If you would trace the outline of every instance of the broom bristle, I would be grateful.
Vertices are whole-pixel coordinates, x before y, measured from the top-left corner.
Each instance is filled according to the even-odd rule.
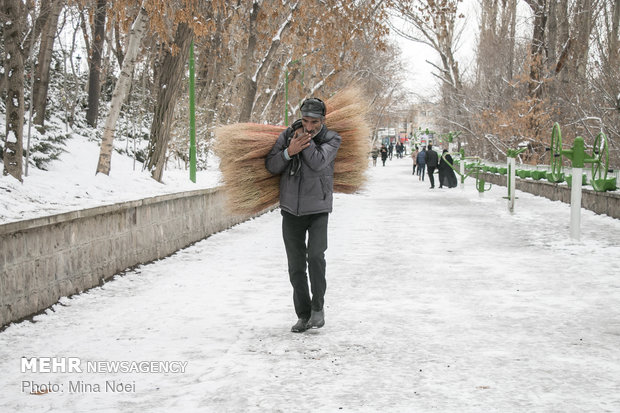
[[[265,158],[275,143],[279,135],[287,127],[250,123],[237,123],[216,128],[215,154],[220,158],[220,165],[229,207],[236,214],[254,214],[277,204],[279,200],[279,175],[273,176],[265,169]],[[340,91],[326,101],[326,127],[340,134],[342,141],[335,160],[334,179],[334,191],[342,193],[354,193],[364,184],[367,165],[368,147],[371,130],[366,120],[368,105],[360,89],[351,87]]]

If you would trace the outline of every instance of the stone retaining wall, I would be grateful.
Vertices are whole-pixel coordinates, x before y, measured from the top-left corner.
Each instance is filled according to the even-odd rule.
[[[605,214],[616,219],[620,219],[620,191],[606,192],[597,192],[591,189],[582,188],[582,207],[599,214]],[[516,177],[515,183],[516,189],[525,192],[544,197],[554,201],[558,200],[562,202],[570,204],[571,192],[571,188],[564,184],[551,183],[545,180],[524,179]],[[479,176],[487,182],[497,185],[506,186],[507,176],[498,174],[486,173],[481,172]]]
[[[245,216],[233,216],[226,211],[224,193],[220,188],[180,193],[121,203],[0,225],[0,328],[11,322],[30,316],[54,304],[62,297],[78,293],[99,284],[104,280],[130,267],[164,257],[199,240],[249,218]]]

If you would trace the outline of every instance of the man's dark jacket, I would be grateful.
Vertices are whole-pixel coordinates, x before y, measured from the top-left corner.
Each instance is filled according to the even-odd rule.
[[[428,149],[426,152],[425,159],[426,161],[426,165],[432,167],[437,167],[438,165],[438,155],[436,151],[432,149]]]
[[[426,150],[423,150],[419,152],[417,156],[417,164],[421,165],[425,165],[426,163]]]
[[[265,164],[268,171],[273,174],[280,174],[280,205],[281,209],[294,215],[299,216],[332,211],[333,197],[333,179],[335,158],[342,139],[336,132],[328,130],[323,124],[321,131],[310,141],[310,145],[290,160],[285,159],[284,152],[293,133],[292,128],[288,128],[280,134],[276,142],[266,158]],[[293,169],[296,164],[295,157],[299,159],[300,167]]]

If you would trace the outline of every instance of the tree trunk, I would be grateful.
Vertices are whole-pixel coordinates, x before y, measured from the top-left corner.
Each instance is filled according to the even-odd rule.
[[[6,102],[6,127],[5,144],[3,154],[4,167],[3,174],[12,176],[22,182],[23,152],[24,94],[24,60],[21,45],[22,28],[21,26],[23,7],[21,0],[3,0],[1,13],[8,19],[4,24],[4,42],[6,59],[5,70],[7,79]]]
[[[165,54],[161,69],[159,80],[159,92],[152,122],[147,167],[154,179],[161,183],[166,153],[170,136],[170,130],[173,120],[174,111],[177,98],[181,89],[181,81],[185,79],[184,70],[189,54],[189,46],[193,36],[193,32],[184,22],[177,26],[174,44],[178,49],[174,56],[168,49]]]
[[[269,47],[263,58],[259,61],[255,71],[251,78],[249,77],[249,69],[246,73],[246,82],[245,95],[242,100],[243,104],[242,111],[240,117],[240,122],[250,122],[257,97],[258,84],[264,77],[280,46],[284,32],[290,27],[293,19],[293,13],[297,8],[297,2],[280,26],[277,33],[272,37]]]
[[[90,51],[89,66],[88,106],[86,117],[87,123],[92,127],[96,127],[97,123],[101,87],[100,82],[101,66],[105,32],[105,24],[107,0],[96,0],[96,7],[94,25],[94,35],[92,41],[92,50]]]
[[[558,33],[558,19],[557,8],[558,0],[550,0],[549,4],[548,21],[548,42],[547,51],[548,60],[551,65],[557,64],[558,54],[561,50],[563,46],[559,44]]]
[[[123,63],[120,75],[113,92],[110,110],[105,123],[100,150],[100,155],[96,173],[102,173],[109,175],[111,163],[111,158],[116,124],[119,116],[122,104],[130,90],[130,84],[138,53],[140,49],[140,43],[146,32],[146,25],[148,21],[148,17],[144,8],[140,8],[139,12],[134,22],[129,34],[126,53],[123,59]]]
[[[608,42],[609,46],[608,57],[608,65],[611,70],[617,70],[620,65],[620,41],[619,37],[620,17],[620,0],[616,0],[614,3],[612,15],[612,26]]]
[[[5,99],[6,87],[6,74],[3,70],[1,74],[0,72],[0,99],[4,100]],[[4,53],[0,53],[0,67],[5,67]],[[4,40],[4,30],[0,30],[0,38],[1,36]],[[0,7],[4,8],[3,4],[3,1],[1,0],[0,1]]]
[[[38,62],[35,71],[35,77],[33,87],[33,103],[34,123],[43,127],[44,121],[50,77],[50,67],[53,48],[59,16],[63,2],[62,0],[51,0],[46,7],[41,7],[41,13],[46,13],[48,14],[41,32],[41,43],[38,56]]]
[[[123,67],[123,61],[125,53],[123,53],[122,46],[120,38],[121,35],[120,30],[120,26],[119,24],[118,19],[114,22],[114,30],[115,50],[114,50],[118,63],[119,67]]]
[[[540,101],[543,92],[542,87],[542,80],[544,64],[545,36],[545,31],[547,18],[546,13],[545,0],[527,0],[534,14],[534,24],[533,31],[530,54],[530,75],[528,88],[529,96],[535,100]]]
[[[530,71],[528,85],[528,94],[530,98],[531,112],[529,119],[529,133],[534,139],[538,138],[541,132],[541,123],[539,114],[542,109],[541,104],[543,97],[543,79],[545,63],[545,49],[546,45],[545,32],[547,20],[546,7],[546,0],[525,0],[530,6],[534,14],[534,23],[530,53]]]
[[[199,59],[199,68],[197,71],[197,102],[204,102],[204,125],[207,130],[211,130],[217,121],[218,109],[222,91],[226,84],[233,83],[227,79],[231,71],[225,70],[228,67],[223,59],[212,58],[218,55],[222,49],[223,43],[222,35],[225,31],[224,20],[218,16],[216,19],[217,28],[210,39],[200,50]]]
[[[253,59],[256,47],[256,22],[260,6],[258,2],[253,2],[252,10],[250,14],[250,18],[248,32],[248,44],[244,55],[243,64],[244,71],[242,79],[241,95],[246,97],[241,100],[242,104],[238,122],[250,122],[253,106],[253,98],[250,102],[247,96],[254,96],[256,92],[256,80],[252,78],[252,69],[254,66]]]
[[[592,0],[581,0],[576,19],[577,27],[577,33],[573,57],[575,64],[576,77],[580,80],[585,80],[588,57],[589,54],[590,36],[592,29],[593,10],[592,9]]]
[[[480,3],[481,4],[480,17],[479,35],[476,56],[476,82],[481,82],[486,76],[485,70],[487,65],[483,65],[484,61],[483,52],[487,46],[489,34],[488,31],[489,22],[488,15],[489,0],[481,0]]]
[[[30,16],[35,17],[34,20],[35,20],[33,30],[24,37],[22,45],[23,56],[26,58],[30,55],[31,48],[35,45],[41,33],[42,27],[44,27],[47,17],[47,13],[43,10],[37,14],[34,6],[34,2],[25,2],[25,8],[21,17],[24,22],[24,30],[28,30],[30,28],[25,21]],[[46,9],[46,5],[42,5],[42,9]]]
[[[569,29],[571,25],[568,20],[568,0],[557,0],[558,2],[556,7],[558,27],[558,44],[562,49],[558,57],[558,61],[556,64],[556,73],[558,73],[560,81],[564,82],[568,81],[568,70],[562,70],[566,65],[570,52],[571,42]]]
[[[510,11],[511,15],[510,24],[510,39],[509,43],[510,45],[509,56],[508,79],[512,80],[514,76],[515,49],[516,39],[516,26],[517,4],[517,0],[510,0]]]

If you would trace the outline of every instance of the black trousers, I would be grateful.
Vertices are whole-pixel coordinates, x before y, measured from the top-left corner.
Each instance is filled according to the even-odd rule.
[[[431,184],[431,188],[435,186],[434,179],[434,172],[436,168],[435,166],[427,166],[429,179]]]
[[[296,216],[284,211],[281,211],[283,217],[282,226],[283,237],[288,261],[288,268],[290,281],[293,287],[293,298],[295,310],[298,318],[309,319],[311,310],[319,311],[323,309],[326,286],[325,274],[326,270],[325,252],[327,248],[327,237],[328,213],[315,214],[303,216]],[[306,267],[308,271],[310,280],[310,290],[309,288]]]

